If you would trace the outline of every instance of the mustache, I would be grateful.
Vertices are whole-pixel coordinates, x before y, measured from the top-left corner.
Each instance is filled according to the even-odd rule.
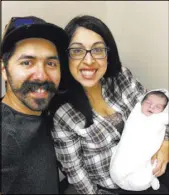
[[[40,88],[41,89],[43,89],[49,92],[56,92],[57,90],[57,89],[56,85],[52,82],[45,81],[45,82],[28,81],[25,81],[17,91],[18,92],[22,93],[23,94],[27,94],[29,92],[33,92]]]

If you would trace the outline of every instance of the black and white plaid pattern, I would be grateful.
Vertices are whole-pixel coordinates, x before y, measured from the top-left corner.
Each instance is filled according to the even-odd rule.
[[[112,153],[112,148],[117,144],[120,139],[120,133],[112,123],[99,115],[93,111],[94,117],[94,124],[87,128],[84,128],[85,123],[85,119],[83,115],[72,107],[70,104],[66,103],[59,108],[55,114],[55,129],[52,133],[54,140],[56,154],[58,159],[62,163],[63,169],[67,174],[69,182],[75,186],[78,193],[83,194],[101,194],[97,188],[97,184],[104,187],[109,188],[118,188],[112,181],[109,174],[109,170],[110,160]],[[113,80],[109,80],[107,84],[104,79],[101,80],[102,86],[102,94],[106,102],[118,112],[121,113],[122,117],[121,121],[125,121],[136,103],[141,100],[146,91],[140,83],[135,79],[133,77],[131,73],[127,68],[123,67],[122,72],[118,77],[115,84],[115,94],[113,95],[109,89],[109,87]],[[165,135],[169,137],[169,132]]]

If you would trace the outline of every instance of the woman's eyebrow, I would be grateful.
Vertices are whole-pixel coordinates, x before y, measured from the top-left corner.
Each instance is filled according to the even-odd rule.
[[[82,43],[78,42],[74,42],[70,44],[69,48],[74,45],[78,45],[79,46],[84,47],[84,45]],[[98,44],[103,44],[104,45],[106,44],[102,41],[98,41],[98,42],[93,43],[91,47],[92,47]]]
[[[74,43],[71,43],[69,47],[73,45],[79,45],[83,47],[84,47],[82,43],[76,42],[72,42]]]
[[[97,44],[101,44],[105,45],[106,44],[102,41],[98,41],[100,42],[95,42],[92,46],[92,47],[96,45]]]

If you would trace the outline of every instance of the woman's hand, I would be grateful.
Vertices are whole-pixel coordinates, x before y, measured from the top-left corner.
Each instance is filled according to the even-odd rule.
[[[156,159],[157,161],[157,163],[154,169],[153,170],[153,174],[157,177],[158,177],[164,174],[167,166],[167,164],[169,161],[169,140],[164,140],[160,148],[154,155],[152,158],[152,164]]]

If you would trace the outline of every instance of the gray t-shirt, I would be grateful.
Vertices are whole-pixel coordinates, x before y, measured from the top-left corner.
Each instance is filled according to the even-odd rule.
[[[1,148],[2,152],[1,165],[1,192],[5,194],[58,194],[58,173],[55,154],[50,132],[47,126],[44,116],[32,116],[23,114],[16,111],[11,108],[5,104],[0,103],[1,113]]]

